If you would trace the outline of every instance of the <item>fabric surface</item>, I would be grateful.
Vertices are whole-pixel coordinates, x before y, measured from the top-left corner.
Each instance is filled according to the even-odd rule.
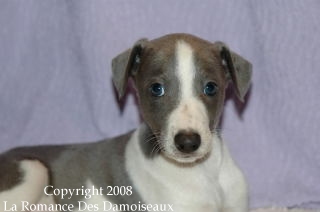
[[[319,212],[320,210],[316,209],[295,209],[279,208],[259,208],[261,209],[252,210],[252,212]]]
[[[251,207],[284,206],[298,206],[320,208],[320,146],[319,142],[320,98],[318,87],[320,83],[320,24],[320,2],[316,0],[301,1],[297,0],[241,1],[237,0],[167,1],[123,1],[119,0],[99,1],[29,1],[1,0],[0,12],[0,152],[16,146],[42,144],[55,144],[91,141],[120,134],[138,126],[140,120],[137,107],[132,95],[128,95],[124,101],[119,104],[111,81],[111,59],[119,53],[130,47],[137,40],[143,37],[152,39],[168,33],[183,32],[194,34],[211,41],[221,40],[228,44],[232,50],[247,58],[253,65],[253,81],[246,103],[242,104],[232,95],[227,99],[221,126],[223,135],[235,159],[244,172],[249,182]]]

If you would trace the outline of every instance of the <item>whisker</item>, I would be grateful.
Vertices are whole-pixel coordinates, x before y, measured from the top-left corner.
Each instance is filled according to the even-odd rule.
[[[145,143],[152,142],[152,141],[156,141],[158,139],[155,137],[151,137],[153,138],[150,138],[146,140],[144,140]]]
[[[157,153],[160,149],[159,148],[159,144],[157,143],[153,148],[151,152],[150,151],[150,156],[151,156],[155,153]]]

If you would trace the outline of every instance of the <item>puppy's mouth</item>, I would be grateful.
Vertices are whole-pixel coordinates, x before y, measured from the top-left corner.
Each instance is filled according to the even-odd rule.
[[[169,144],[162,143],[163,148],[161,150],[160,154],[165,158],[172,162],[182,164],[194,164],[203,161],[210,155],[211,151],[207,150],[211,149],[210,145],[203,146],[206,144],[202,144],[202,146],[196,151],[188,153],[185,153],[178,150],[177,147],[170,142],[167,143],[171,143],[171,145]]]
[[[206,152],[205,154],[194,153],[190,154],[182,154],[178,152],[168,153],[170,152],[162,151],[161,153],[164,157],[165,158],[171,162],[180,164],[182,165],[195,164],[205,160],[208,156],[209,156],[210,152]]]
[[[191,130],[180,130],[175,133],[172,133],[171,136],[165,136],[161,138],[165,138],[160,141],[163,148],[161,154],[166,158],[177,163],[186,164],[192,163],[196,163],[203,160],[207,158],[211,151],[212,141],[211,134],[203,133],[199,133],[199,131]]]
[[[169,135],[162,132],[158,133],[154,133],[154,131],[150,131],[144,138],[143,145],[146,146],[142,149],[146,151],[148,157],[153,157],[158,155],[163,157],[170,162],[171,162],[183,165],[191,164],[195,164],[199,162],[203,161],[210,155],[211,149],[211,137],[205,134],[199,137],[202,138],[200,143],[197,147],[193,147],[193,145],[187,145],[185,139],[187,139],[191,139],[190,143],[199,143],[193,141],[199,136],[189,136],[189,135],[185,138],[185,136],[180,137],[174,136],[167,136]]]
[[[148,153],[148,156],[153,157],[156,155],[158,155],[162,156],[169,161],[174,163],[183,164],[191,164],[196,163],[205,159],[210,153],[211,152],[195,151],[197,152],[187,153],[183,153],[178,150],[175,146],[166,145],[166,141],[156,136],[152,138],[154,139],[150,139],[146,142],[150,145]]]

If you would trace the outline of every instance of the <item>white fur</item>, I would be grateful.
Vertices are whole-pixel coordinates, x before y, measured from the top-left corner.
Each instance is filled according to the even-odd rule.
[[[169,116],[166,128],[162,131],[165,132],[164,139],[165,143],[163,144],[168,157],[181,162],[193,162],[198,159],[203,157],[208,153],[211,148],[212,142],[212,135],[209,128],[209,118],[205,107],[203,103],[195,94],[194,87],[195,75],[196,71],[194,58],[193,54],[193,50],[190,45],[183,41],[179,41],[176,46],[176,56],[177,62],[176,69],[176,73],[179,83],[179,102],[177,107],[173,110]],[[192,131],[198,133],[201,138],[201,144],[199,149],[191,155],[193,157],[184,158],[174,145],[174,137],[180,131]]]
[[[56,205],[53,196],[46,196],[44,192],[44,188],[48,185],[48,174],[47,170],[39,161],[35,160],[24,160],[20,162],[20,168],[24,175],[22,183],[16,186],[9,190],[0,193],[0,210],[10,210],[14,206],[16,211],[22,211],[22,201],[29,203],[29,207],[32,204],[37,204]],[[82,204],[83,208],[85,204],[97,205],[97,208],[103,209],[103,201],[107,201],[112,202],[104,196],[100,195],[92,195],[91,199],[84,199],[80,201],[86,202]],[[94,208],[88,208],[87,206],[87,210],[79,210],[75,209],[72,211],[76,212],[80,211],[85,212],[94,211]],[[93,184],[89,179],[86,184],[86,188],[92,188]],[[109,210],[109,211],[118,212],[118,211]],[[5,206],[5,201],[6,203],[6,209]]]
[[[108,202],[112,202],[111,200],[106,197],[108,196],[98,195],[92,195],[92,193],[91,192],[91,197],[92,198],[80,200],[83,201],[80,203],[82,207],[80,210],[73,210],[76,212],[88,212],[97,211],[98,208],[98,211],[104,211],[104,201]],[[86,184],[86,188],[93,188],[91,187],[95,185],[90,181],[92,180],[88,180]],[[107,210],[105,211],[117,212],[119,211],[110,210]],[[86,210],[84,210],[84,207],[86,207]],[[86,203],[81,203],[84,202]],[[110,208],[105,208],[108,209]],[[90,207],[92,208],[89,208]]]
[[[180,96],[181,100],[183,100],[192,97],[193,99],[194,91],[193,93],[194,88],[194,84],[195,72],[196,74],[194,59],[193,54],[193,50],[190,45],[183,41],[179,41],[176,45],[176,52],[175,54],[177,62],[176,67],[176,74],[179,81],[180,89]]]
[[[21,201],[26,201],[31,204],[37,203],[41,200],[47,201],[47,199],[43,197],[43,189],[48,183],[48,176],[47,169],[39,161],[33,160],[24,160],[20,162],[20,169],[24,175],[23,181],[18,185],[9,190],[0,193],[0,210],[4,209],[4,202],[6,201],[7,209],[16,204],[17,208],[17,211],[21,211]]]
[[[174,212],[193,212],[198,211],[205,212],[222,211],[243,212],[247,211],[245,195],[246,189],[245,183],[241,173],[232,161],[226,148],[222,146],[222,143],[219,138],[213,135],[213,148],[210,156],[204,162],[190,166],[179,165],[170,161],[161,155],[152,159],[146,159],[142,152],[138,142],[139,134],[139,130],[137,130],[130,140],[126,149],[126,168],[129,175],[133,182],[134,186],[147,204],[173,204]],[[232,196],[236,196],[236,199],[230,199]]]

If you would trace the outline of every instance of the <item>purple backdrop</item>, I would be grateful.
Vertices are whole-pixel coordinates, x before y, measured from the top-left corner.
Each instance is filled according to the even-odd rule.
[[[139,122],[137,109],[132,96],[128,96],[122,114],[119,109],[111,82],[110,62],[113,57],[133,44],[133,42],[142,37],[153,38],[172,32],[184,32],[191,33],[212,41],[223,40],[235,51],[249,59],[253,64],[254,69],[253,82],[248,101],[241,116],[233,99],[227,100],[222,123],[223,134],[235,158],[249,179],[252,207],[271,206],[299,206],[320,207],[320,127],[320,93],[318,87],[320,83],[320,2],[295,0],[281,1],[241,1],[237,0],[219,1],[204,0],[200,1],[150,1],[146,0],[136,1],[9,1],[2,0],[0,11],[0,151],[16,146],[25,145],[90,141],[123,133],[137,126]]]

